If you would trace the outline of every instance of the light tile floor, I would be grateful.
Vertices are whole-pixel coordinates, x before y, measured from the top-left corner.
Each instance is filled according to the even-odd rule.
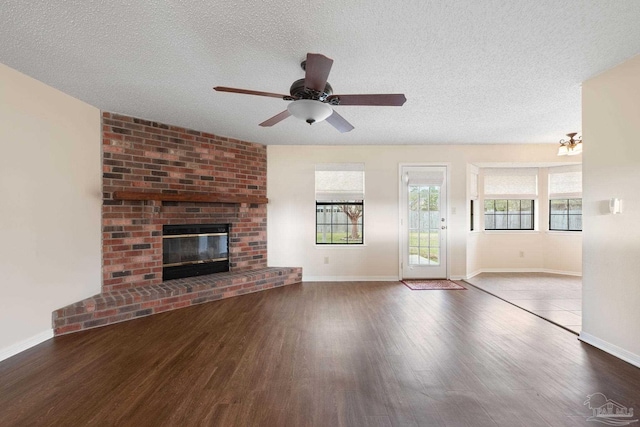
[[[582,321],[582,278],[578,277],[545,273],[483,273],[466,280],[466,282],[532,313],[561,326],[577,334],[581,331]]]

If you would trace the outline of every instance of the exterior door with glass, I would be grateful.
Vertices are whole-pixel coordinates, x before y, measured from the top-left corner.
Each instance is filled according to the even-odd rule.
[[[410,279],[423,278],[428,279],[447,278],[447,228],[446,185],[447,170],[446,166],[401,166],[401,270],[402,278]]]

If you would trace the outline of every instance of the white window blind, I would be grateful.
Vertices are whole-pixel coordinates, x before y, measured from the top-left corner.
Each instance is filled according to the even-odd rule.
[[[411,185],[438,186],[442,186],[444,179],[444,173],[441,171],[407,171],[408,184]]]
[[[483,168],[484,176],[484,197],[487,199],[533,199],[537,198],[537,182],[538,168]]]
[[[553,167],[549,168],[549,198],[582,198],[582,173],[580,164],[574,166],[569,166]]]
[[[323,164],[316,164],[315,171],[315,193],[316,201],[357,201],[364,200],[364,163],[327,163]]]

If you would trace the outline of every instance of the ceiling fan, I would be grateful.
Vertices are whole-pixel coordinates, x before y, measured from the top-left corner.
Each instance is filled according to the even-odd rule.
[[[264,127],[272,126],[292,115],[306,121],[309,125],[325,120],[342,133],[351,131],[354,127],[334,110],[331,106],[346,105],[383,106],[401,106],[406,102],[405,94],[360,94],[334,95],[332,87],[327,81],[332,66],[333,60],[321,54],[308,53],[305,61],[300,64],[305,72],[305,78],[297,80],[290,86],[290,95],[285,95],[274,93],[218,86],[212,88],[217,91],[281,98],[286,101],[291,101],[284,111],[259,124]]]

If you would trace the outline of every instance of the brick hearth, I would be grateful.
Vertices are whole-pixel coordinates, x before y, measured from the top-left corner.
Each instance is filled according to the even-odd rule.
[[[205,302],[301,281],[301,268],[267,268],[266,155],[266,146],[108,112],[102,113],[103,168],[103,205],[102,212],[103,250],[102,293],[53,312],[54,331],[57,335],[109,324]],[[162,282],[162,229],[165,224],[211,224],[230,224],[229,240],[230,248],[229,258],[230,272]],[[118,192],[150,192],[186,196],[209,194],[215,200],[230,200],[234,202],[214,202],[188,197],[194,201],[124,200],[113,195]]]
[[[84,330],[199,304],[300,282],[302,278],[302,268],[265,268],[248,272],[234,273],[224,273],[167,281],[160,284],[101,293],[53,312],[54,334],[59,335]]]

